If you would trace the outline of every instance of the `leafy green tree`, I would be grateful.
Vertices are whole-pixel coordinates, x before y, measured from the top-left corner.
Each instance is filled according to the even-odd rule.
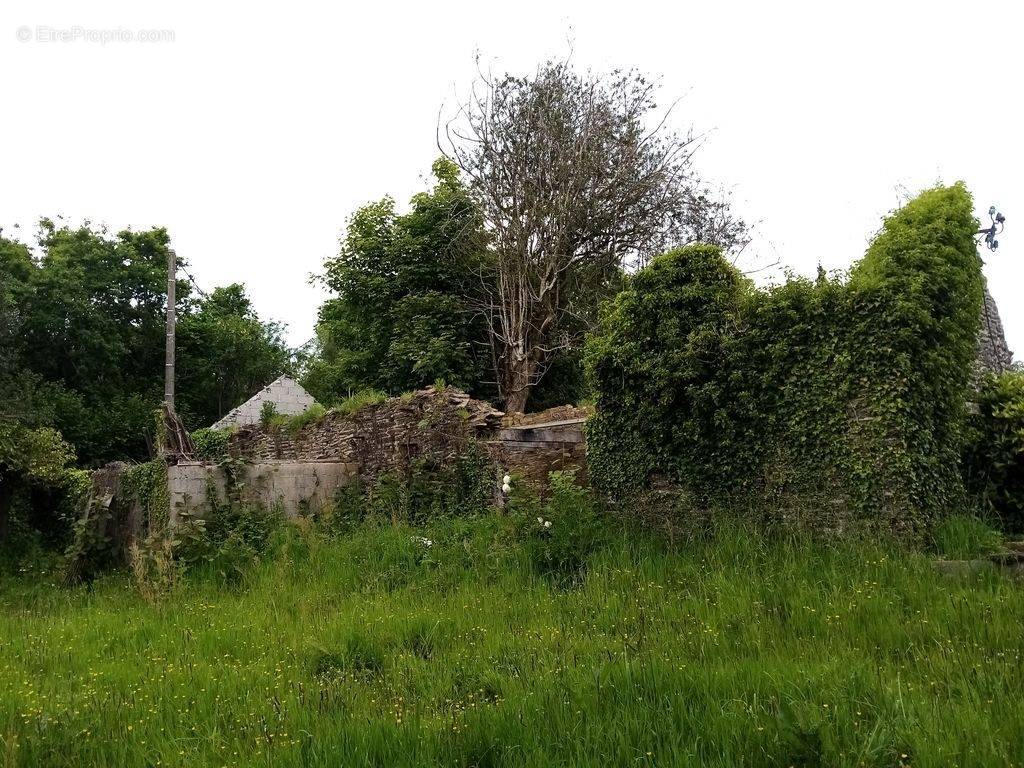
[[[9,302],[18,319],[18,332],[9,344],[24,369],[32,373],[35,408],[45,408],[49,415],[43,422],[56,428],[76,449],[81,463],[94,466],[115,459],[146,459],[154,412],[163,397],[166,296],[166,264],[171,241],[165,229],[109,234],[105,229],[60,227],[45,218],[40,224],[39,247],[42,254],[35,259],[24,245],[6,240],[0,249],[0,268]],[[178,408],[193,426],[205,426],[289,368],[290,352],[282,339],[282,326],[260,320],[240,284],[218,289],[207,297],[193,298],[190,283],[178,280]]]
[[[112,236],[104,229],[59,227],[46,218],[40,223],[39,244],[42,254],[36,259],[9,247],[2,266],[4,279],[10,283],[10,294],[20,316],[20,329],[16,345],[24,365],[43,381],[56,428],[77,448],[81,461],[96,465],[115,458],[142,458],[147,454],[146,435],[152,420],[152,412],[162,397],[166,263],[170,243],[166,230],[124,231]],[[183,308],[189,304],[189,284],[180,281],[177,289]]]
[[[480,395],[486,389],[480,382],[489,363],[486,330],[481,316],[476,313],[476,288],[487,271],[485,239],[479,215],[460,182],[454,164],[441,159],[432,166],[436,182],[433,190],[413,196],[408,214],[398,214],[390,197],[359,209],[351,218],[339,255],[326,262],[323,281],[336,295],[320,308],[315,353],[306,366],[303,384],[322,402],[332,402],[353,391],[370,388],[396,393],[427,385],[440,378]]]
[[[215,289],[209,296],[201,298],[182,318],[177,329],[177,409],[191,429],[208,426],[232,408],[250,397],[279,375],[290,369],[291,353],[283,338],[283,326],[274,322],[265,322],[256,314],[242,284],[233,284]]]
[[[70,489],[72,477],[70,468],[75,458],[73,450],[49,424],[53,415],[37,376],[25,368],[19,352],[18,342],[21,331],[21,314],[13,298],[14,281],[10,277],[16,273],[24,278],[32,266],[28,250],[19,243],[0,238],[0,268],[4,269],[0,283],[0,548],[7,553],[24,543],[34,523],[54,534],[59,526],[68,532],[70,520],[63,520],[64,526],[54,525],[52,520],[40,524],[39,513],[52,515],[60,506],[60,494]],[[41,496],[46,497],[43,503],[35,503]]]

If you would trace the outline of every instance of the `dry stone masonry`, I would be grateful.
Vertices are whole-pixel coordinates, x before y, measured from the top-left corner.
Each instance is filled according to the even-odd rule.
[[[975,366],[975,384],[977,385],[986,374],[998,375],[1009,371],[1012,364],[1013,356],[1007,344],[997,305],[986,285],[984,292],[984,300],[977,346],[977,354]]]
[[[588,412],[567,406],[535,414],[508,417],[488,404],[452,388],[429,388],[366,406],[351,416],[332,411],[295,433],[280,427],[265,427],[255,422],[238,427],[229,437],[230,466],[182,460],[167,469],[172,518],[181,512],[202,516],[210,493],[223,500],[233,494],[242,501],[281,508],[289,517],[316,511],[329,503],[338,489],[351,482],[371,483],[386,473],[404,474],[413,463],[445,468],[472,449],[473,444],[483,447],[494,466],[495,479],[509,471],[543,492],[550,471],[575,469],[579,482],[585,482],[585,447],[582,426]]]

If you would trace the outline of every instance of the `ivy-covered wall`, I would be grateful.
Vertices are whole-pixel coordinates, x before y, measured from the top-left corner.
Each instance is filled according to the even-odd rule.
[[[1015,534],[1024,533],[1024,369],[988,377],[977,392],[977,413],[970,417],[965,459],[968,489],[979,502],[982,514],[997,520],[1005,531]]]
[[[588,343],[587,364],[598,411],[588,424],[588,460],[594,485],[621,494],[665,483],[685,490],[697,505],[742,504],[774,518],[796,517],[815,526],[843,527],[854,518],[879,524],[905,535],[919,536],[932,518],[964,502],[960,462],[966,396],[982,300],[981,262],[976,253],[971,197],[962,184],[928,190],[887,219],[862,260],[844,277],[796,278],[772,289],[756,289],[711,246],[688,246],[660,256],[633,277],[604,313],[601,330]]]

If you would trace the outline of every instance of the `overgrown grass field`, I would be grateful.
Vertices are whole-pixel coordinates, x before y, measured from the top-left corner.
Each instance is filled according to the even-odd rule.
[[[0,585],[0,752],[5,766],[671,766],[978,766],[1019,765],[1024,759],[1024,594],[1020,584],[996,573],[940,577],[929,557],[886,545],[829,545],[766,537],[734,527],[672,546],[635,532],[612,530],[579,569],[555,578],[543,575],[542,537],[557,529],[510,524],[510,517],[493,514],[416,528],[366,524],[332,537],[297,528],[282,534],[275,552],[229,583],[213,574],[183,578],[163,601],[146,602],[123,574],[71,589],[58,585],[56,573],[27,572]]]

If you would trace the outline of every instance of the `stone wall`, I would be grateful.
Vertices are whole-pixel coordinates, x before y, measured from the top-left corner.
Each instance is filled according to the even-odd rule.
[[[532,414],[519,414],[507,416],[497,438],[488,444],[491,457],[504,469],[519,477],[542,493],[546,490],[549,473],[555,471],[575,471],[578,484],[587,485],[586,445],[583,427],[590,410],[570,406],[561,406]]]
[[[593,412],[593,408],[568,405],[562,405],[539,412],[524,414],[506,414],[502,421],[503,427],[532,426],[554,422],[569,421],[585,421]]]
[[[283,461],[309,462],[332,461],[360,464],[362,475],[372,477],[406,466],[411,460],[419,459],[435,463],[449,462],[466,449],[470,440],[490,440],[501,426],[502,413],[484,402],[474,400],[460,390],[430,388],[364,407],[355,414],[347,415],[331,411],[318,421],[293,434],[282,428],[266,428],[256,425],[241,428],[230,437],[229,450],[232,455],[250,462]]]
[[[977,345],[974,380],[975,388],[983,381],[985,376],[989,374],[999,375],[1008,371],[1012,364],[1013,356],[1006,342],[1003,327],[997,306],[986,285],[984,292],[984,301]]]
[[[331,411],[294,434],[284,427],[242,426],[230,435],[228,450],[234,460],[228,466],[239,475],[234,486],[242,501],[280,507],[291,517],[328,504],[338,488],[357,480],[365,486],[387,473],[403,474],[414,464],[427,468],[448,468],[475,443],[484,447],[493,466],[495,480],[508,470],[543,492],[550,471],[576,469],[579,482],[586,483],[585,444],[582,427],[587,411],[566,406],[535,414],[507,417],[489,405],[452,388],[430,388],[365,407],[351,416]],[[224,501],[230,484],[224,468],[199,462],[180,462],[168,470],[172,518],[181,509],[200,516],[205,512],[208,488]]]

